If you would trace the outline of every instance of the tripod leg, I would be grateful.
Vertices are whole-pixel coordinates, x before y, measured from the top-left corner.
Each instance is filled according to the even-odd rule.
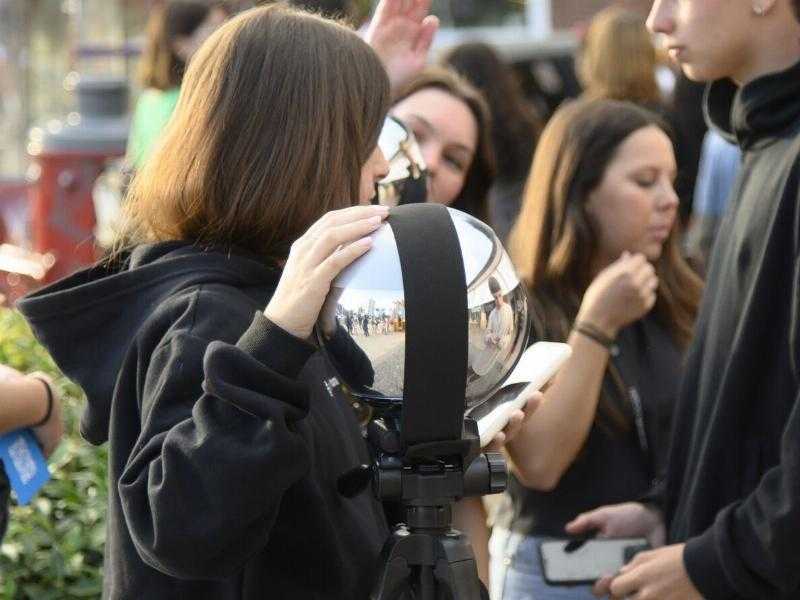
[[[481,600],[483,587],[477,575],[477,570],[474,559],[463,560],[453,563],[443,560],[438,561],[434,572],[440,590],[446,590],[448,595],[443,597],[458,600]]]

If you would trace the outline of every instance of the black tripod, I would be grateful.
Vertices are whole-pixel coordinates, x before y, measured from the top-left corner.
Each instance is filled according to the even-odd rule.
[[[498,453],[479,454],[477,435],[467,434],[465,440],[426,444],[408,449],[403,457],[398,457],[396,436],[380,421],[373,421],[369,437],[374,447],[382,449],[374,466],[348,476],[351,483],[339,482],[344,495],[363,488],[363,482],[371,480],[375,496],[384,501],[401,501],[405,521],[397,526],[383,548],[371,600],[488,600],[488,595],[479,580],[474,556],[468,537],[452,527],[452,503],[463,497],[503,492],[507,478],[504,458]]]

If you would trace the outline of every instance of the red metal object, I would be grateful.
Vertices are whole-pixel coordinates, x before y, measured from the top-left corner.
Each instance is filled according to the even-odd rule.
[[[52,253],[55,257],[55,265],[47,272],[46,281],[52,281],[93,263],[98,256],[94,238],[95,218],[93,192],[96,180],[105,168],[109,160],[124,155],[129,124],[127,116],[127,82],[121,79],[92,77],[79,77],[75,86],[78,103],[78,112],[69,114],[64,120],[47,123],[46,128],[36,127],[31,130],[28,151],[38,166],[38,177],[32,192],[31,209],[31,231],[34,250],[39,253]]]
[[[51,253],[55,258],[55,265],[47,273],[46,281],[52,281],[94,262],[99,257],[94,241],[95,215],[92,191],[97,178],[104,169],[109,158],[120,156],[87,152],[51,152],[43,151],[35,157],[41,169],[38,181],[32,192],[31,229],[34,251],[41,253]]]

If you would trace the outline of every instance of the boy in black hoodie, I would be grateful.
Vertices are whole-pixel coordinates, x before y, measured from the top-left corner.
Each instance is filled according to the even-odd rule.
[[[664,34],[670,54],[692,80],[713,81],[706,93],[705,107],[708,123],[743,150],[743,164],[733,194],[730,211],[723,224],[710,263],[707,286],[685,372],[680,401],[676,409],[669,469],[661,507],[670,545],[639,556],[616,577],[598,581],[597,591],[621,597],[671,599],[800,598],[800,22],[800,0],[655,0],[648,22],[651,30]],[[605,507],[580,516],[568,528],[573,534],[596,528],[607,536],[652,535],[663,525],[660,512],[635,504]]]

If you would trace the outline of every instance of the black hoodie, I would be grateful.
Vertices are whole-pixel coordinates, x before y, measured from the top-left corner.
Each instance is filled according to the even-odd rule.
[[[206,251],[178,242],[137,247],[122,268],[96,267],[76,274],[26,298],[18,306],[61,369],[84,389],[89,402],[81,422],[82,434],[95,445],[109,441],[110,492],[103,598],[220,600],[277,598],[353,599],[367,597],[380,548],[388,533],[382,509],[367,491],[350,500],[337,495],[336,480],[342,472],[370,460],[357,421],[334,376],[313,346],[286,333],[259,313],[270,299],[280,274],[247,255]]]
[[[690,577],[703,596],[712,600],[733,598],[772,599],[800,598],[800,64],[785,71],[760,78],[739,89],[727,80],[712,84],[707,93],[706,108],[709,121],[743,149],[743,165],[733,191],[731,208],[722,225],[711,260],[706,290],[688,357],[681,396],[675,414],[673,442],[666,491],[666,513],[672,541],[687,541],[683,558]]]

